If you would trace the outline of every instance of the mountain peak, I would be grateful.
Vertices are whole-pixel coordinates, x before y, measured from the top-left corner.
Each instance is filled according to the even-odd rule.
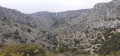
[[[115,1],[120,1],[120,0],[112,0]]]

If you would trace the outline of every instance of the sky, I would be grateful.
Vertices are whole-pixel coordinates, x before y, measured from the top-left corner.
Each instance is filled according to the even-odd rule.
[[[21,11],[23,13],[33,13],[41,11],[58,12],[70,10],[87,9],[92,8],[96,3],[107,2],[112,1],[110,0],[0,0],[0,6],[5,7],[12,9],[15,9]]]

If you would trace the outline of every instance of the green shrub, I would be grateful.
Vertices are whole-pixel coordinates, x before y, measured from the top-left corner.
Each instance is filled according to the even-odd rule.
[[[79,50],[74,53],[76,54],[90,54],[90,52],[83,50]]]
[[[14,33],[15,35],[19,35],[19,33],[17,29]]]
[[[80,43],[80,40],[76,39],[74,39],[74,41],[77,45],[78,44]]]
[[[7,37],[11,37],[11,34],[4,34],[1,36]]]
[[[18,26],[16,23],[15,26]]]
[[[24,40],[20,40],[20,43],[26,43],[26,41]]]
[[[5,17],[1,20],[4,21],[8,19]]]
[[[14,36],[14,39],[21,39],[21,37],[19,36]]]
[[[2,39],[2,42],[6,42],[5,39]]]
[[[106,34],[103,35],[106,37],[108,37],[106,39],[103,43],[100,48],[97,52],[98,53],[102,55],[105,54],[103,55],[108,55],[109,54],[120,50],[120,33],[113,34],[109,32],[113,30],[106,30],[105,34],[106,32]],[[108,38],[110,35],[111,37],[112,38]]]
[[[25,40],[28,40],[26,37]]]
[[[28,30],[26,31],[30,33],[31,31],[31,29],[26,29]]]
[[[65,48],[61,47],[59,49],[59,53],[63,53],[67,50]]]
[[[31,40],[31,42],[35,42],[35,40]]]

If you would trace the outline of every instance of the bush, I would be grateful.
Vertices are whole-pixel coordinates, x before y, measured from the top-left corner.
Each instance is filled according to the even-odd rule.
[[[31,31],[31,29],[26,29],[28,30],[26,31],[30,33]]]
[[[21,39],[21,37],[19,36],[14,36],[14,39]]]
[[[31,40],[31,42],[35,42],[35,40]]]
[[[90,54],[90,52],[83,50],[79,50],[74,53],[76,54]]]
[[[80,40],[76,39],[74,39],[74,41],[77,45],[78,44],[80,43]]]
[[[5,39],[2,39],[2,42],[6,42]]]
[[[66,51],[65,48],[61,47],[60,49],[59,47],[59,53],[64,53]]]
[[[5,17],[1,20],[4,21],[8,19]]]
[[[20,43],[26,43],[26,41],[24,40],[20,40]]]
[[[16,23],[15,26],[18,26]]]
[[[11,37],[11,34],[4,34],[1,36],[7,37]]]
[[[71,51],[70,50],[67,46],[62,46],[64,47],[59,47],[58,49],[59,53],[63,53],[67,51]]]
[[[13,34],[18,35],[19,35],[19,33],[17,29]]]

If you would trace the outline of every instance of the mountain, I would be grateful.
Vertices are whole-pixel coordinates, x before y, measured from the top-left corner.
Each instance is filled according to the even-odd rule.
[[[77,17],[74,18],[62,26],[57,27],[50,32],[55,34],[53,35],[56,35],[56,37],[59,41],[59,45],[60,44],[74,48],[75,47],[79,48],[80,50],[82,46],[83,48],[84,46],[83,50],[85,48],[86,50],[90,50],[91,52],[95,49],[97,49],[101,46],[99,45],[104,41],[102,40],[106,40],[103,33],[105,29],[114,28],[120,29],[119,28],[120,19],[119,21],[120,15],[120,9],[119,11],[120,3],[119,3],[120,1],[118,0],[117,1],[116,0],[106,3],[100,3],[95,5],[94,8],[92,8],[89,12],[85,13],[82,14]]]
[[[30,15],[32,18],[36,18],[37,19],[36,22],[37,26],[41,28],[41,27],[45,27],[41,29],[45,30],[45,29],[49,30],[49,28],[52,28],[56,26],[58,27],[59,25],[64,24],[73,18],[74,18],[80,15],[81,14],[89,11],[89,9],[85,9],[83,10],[70,11],[60,12],[40,12],[34,13]],[[57,14],[57,15],[56,16],[56,14]]]
[[[113,1],[105,3],[100,3],[96,4],[93,8],[89,9],[75,10],[60,12],[49,12],[43,11],[45,12],[39,12],[31,14],[25,14],[20,12],[16,10],[0,7],[0,21],[3,25],[3,23],[6,25],[12,25],[12,27],[9,26],[9,27],[6,26],[1,29],[5,29],[0,33],[3,34],[4,32],[5,36],[1,34],[1,40],[3,40],[2,37],[3,38],[8,37],[10,37],[6,39],[4,39],[9,42],[9,39],[11,40],[10,41],[15,42],[15,43],[20,41],[25,42],[22,40],[27,39],[29,40],[26,40],[26,43],[33,43],[35,44],[45,46],[43,47],[53,49],[57,49],[60,47],[75,48],[79,49],[83,49],[91,52],[92,53],[101,49],[102,44],[110,38],[105,38],[108,37],[110,37],[110,35],[109,33],[106,37],[106,33],[104,32],[111,33],[109,32],[119,33],[120,25],[120,0],[113,0]],[[15,29],[17,29],[16,31],[19,31],[20,35],[17,37],[16,36],[16,35],[12,33],[15,31]],[[19,37],[19,36],[21,36],[21,40],[17,41],[16,38],[17,38]],[[115,29],[111,31],[106,31],[109,29]],[[6,44],[7,44],[7,42],[2,42]],[[13,29],[14,31],[13,31],[9,29]],[[18,24],[18,26],[14,25],[17,24]],[[6,22],[9,21],[11,22]],[[11,35],[13,36],[8,36]],[[15,36],[15,39],[13,39],[14,38]],[[7,36],[6,35],[7,33]]]
[[[90,10],[87,9],[83,10],[72,11],[60,12],[56,13],[58,14],[57,17],[55,12],[39,12],[31,14],[25,14],[13,9],[9,9],[1,7],[0,8],[1,13],[0,17],[2,18],[6,17],[12,20],[25,24],[30,25],[30,26],[40,28],[44,30],[48,30],[48,28],[52,27],[56,24],[60,24],[58,22],[60,21],[65,21],[63,20],[67,21],[67,20],[72,18],[75,17],[76,17],[81,14]],[[63,22],[59,22],[61,23]]]

